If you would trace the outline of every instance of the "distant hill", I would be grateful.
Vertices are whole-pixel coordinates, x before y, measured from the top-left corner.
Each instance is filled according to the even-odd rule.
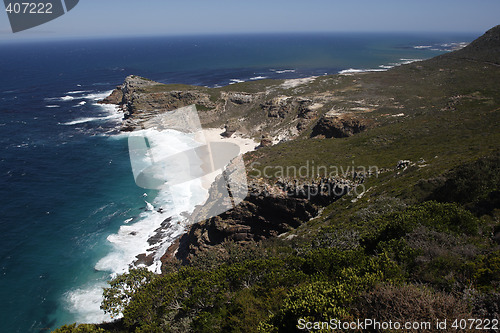
[[[500,24],[499,26],[494,27],[489,30],[482,36],[475,40],[466,47],[462,49],[445,55],[444,57],[450,57],[466,59],[477,61],[489,62],[491,63],[500,64]]]

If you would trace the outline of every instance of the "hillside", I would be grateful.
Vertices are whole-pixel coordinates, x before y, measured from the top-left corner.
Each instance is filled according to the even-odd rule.
[[[216,89],[162,84],[131,76],[104,102],[120,104],[126,112],[124,131],[140,128],[151,115],[189,104],[197,104],[203,125],[210,127],[226,126],[227,135],[242,134],[275,142],[245,155],[251,195],[235,209],[195,225],[163,257],[163,275],[156,276],[140,269],[115,279],[106,291],[103,309],[116,314],[123,311],[123,318],[111,324],[65,327],[56,332],[210,332],[300,332],[300,321],[321,323],[336,319],[349,322],[372,317],[381,322],[431,322],[432,327],[419,327],[419,332],[437,332],[435,321],[447,319],[449,331],[469,331],[450,327],[457,319],[480,318],[494,331],[500,330],[500,130],[500,25],[463,49],[425,61],[408,64],[383,72],[315,77],[307,80],[246,82]],[[354,331],[385,331],[372,326]],[[308,170],[305,175],[292,172],[301,168]],[[213,185],[211,194],[216,197],[217,185]]]

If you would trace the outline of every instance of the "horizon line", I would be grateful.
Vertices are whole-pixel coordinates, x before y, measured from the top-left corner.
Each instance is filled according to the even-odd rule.
[[[53,33],[48,31],[43,32],[41,31],[37,37],[32,32],[30,36],[24,36],[18,39],[14,37],[2,38],[8,35],[0,33],[0,43],[46,42],[69,41],[94,40],[126,39],[143,38],[162,38],[205,37],[256,36],[289,35],[313,35],[356,34],[365,34],[369,35],[382,34],[407,35],[422,34],[462,34],[473,35],[478,34],[478,38],[488,30],[482,31],[451,31],[447,30],[411,31],[389,31],[391,30],[369,31],[355,30],[321,31],[291,31],[247,32],[232,32],[192,33],[167,33],[163,34],[145,33],[131,34],[89,35],[47,36]],[[11,37],[15,33],[10,33]]]

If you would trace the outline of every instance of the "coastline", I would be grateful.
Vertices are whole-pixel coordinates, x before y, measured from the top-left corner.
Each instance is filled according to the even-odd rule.
[[[19,315],[22,319],[6,321],[6,330],[14,331],[22,326],[31,325],[30,320],[38,320],[41,328],[50,326],[46,313],[57,319],[57,325],[76,321],[85,321],[88,303],[80,303],[76,309],[67,305],[64,292],[79,289],[85,293],[86,287],[102,276],[103,286],[109,277],[107,272],[94,270],[95,263],[108,253],[112,245],[106,240],[106,236],[116,233],[120,225],[131,225],[136,222],[154,196],[143,198],[143,191],[136,186],[130,174],[126,150],[127,133],[119,131],[118,119],[94,107],[92,99],[82,104],[84,96],[112,89],[128,74],[138,74],[168,83],[181,83],[220,88],[226,92],[229,78],[237,78],[245,82],[258,76],[268,76],[272,79],[283,80],[315,76],[325,73],[335,74],[342,68],[373,68],[406,57],[410,58],[434,52],[429,50],[412,51],[411,45],[420,45],[411,41],[407,54],[382,61],[361,60],[342,65],[333,62],[327,67],[313,59],[306,64],[313,69],[305,70],[298,64],[282,62],[269,64],[263,61],[261,68],[240,69],[229,64],[223,71],[207,66],[201,70],[184,65],[176,52],[171,55],[180,61],[180,66],[166,67],[164,71],[166,43],[124,39],[116,42],[114,52],[103,54],[98,52],[100,45],[81,40],[77,45],[66,43],[57,51],[41,44],[38,50],[44,57],[39,57],[40,71],[35,73],[25,71],[26,53],[12,53],[17,59],[3,78],[6,84],[2,96],[5,108],[20,111],[6,114],[0,125],[5,129],[5,162],[8,167],[5,208],[11,215],[13,228],[8,224],[4,234],[5,246],[4,283],[14,287],[6,289],[4,298],[13,300],[4,313],[6,319]],[[249,117],[263,113],[281,119],[278,110],[288,117],[295,104],[308,108],[308,102],[293,98],[286,99],[286,105],[272,104],[266,110],[254,109]],[[228,99],[229,112],[235,102],[244,107],[247,94],[239,97],[232,93]],[[82,47],[88,51],[88,61],[83,62],[71,52]],[[23,246],[9,254],[9,249],[18,246],[28,234],[34,246]],[[278,136],[270,134],[268,142],[274,143],[287,140],[288,135]],[[18,158],[22,153],[30,158],[30,167],[19,164]],[[33,274],[25,274],[14,267],[16,262],[28,263],[25,269]],[[46,186],[38,180],[40,174],[52,177]],[[279,152],[277,147],[263,149],[251,155],[259,156],[270,150]],[[62,230],[60,237],[44,237],[52,230]],[[220,132],[225,124],[217,123],[206,126]],[[210,64],[211,58],[195,58],[199,64]],[[251,57],[241,59],[242,66],[253,65]],[[376,103],[352,106],[373,110]],[[257,80],[247,85],[264,85],[271,80]],[[318,78],[316,87],[334,81]],[[413,115],[406,112],[397,121],[404,121]],[[311,91],[306,84],[291,89]],[[22,225],[27,227],[30,233],[16,232]],[[236,91],[245,89],[242,85],[230,85]],[[193,55],[202,55],[193,47],[188,50]],[[130,55],[125,62],[115,55]],[[16,186],[24,184],[25,188],[16,193]],[[54,304],[58,304],[58,312],[52,316]],[[147,62],[140,62],[146,54],[151,55]],[[19,204],[24,204],[31,209],[17,209]],[[317,117],[322,115],[311,112],[305,116]],[[26,286],[31,286],[33,291],[25,294]],[[256,132],[255,140],[259,141],[262,133]],[[33,218],[40,208],[40,219]],[[313,103],[323,104],[315,96]],[[34,89],[24,89],[28,82]],[[101,289],[97,288],[94,292],[99,296]],[[35,313],[27,318],[21,314]],[[221,45],[230,51],[231,45]],[[1,58],[9,58],[10,54],[3,54]],[[290,97],[293,91],[282,93]],[[41,249],[47,249],[40,259]],[[93,304],[92,309],[99,308],[99,304]],[[340,90],[334,87],[328,93]],[[352,75],[351,80],[362,76]],[[248,43],[244,37],[240,43]],[[342,113],[336,109],[332,114]],[[402,153],[396,157],[406,158]],[[10,75],[16,71],[21,75]],[[32,295],[40,296],[36,301]],[[277,152],[273,158],[280,158]]]
[[[426,303],[424,318],[472,317],[481,314],[498,316],[488,306],[490,288],[498,288],[498,278],[481,277],[485,255],[497,261],[500,236],[498,221],[498,155],[490,156],[498,140],[485,141],[485,134],[497,140],[498,108],[498,57],[490,64],[490,47],[479,53],[473,46],[463,52],[438,57],[419,63],[378,70],[373,73],[358,72],[314,78],[306,82],[265,80],[252,84],[238,83],[215,91],[191,86],[169,86],[156,83],[133,93],[125,83],[120,89],[135,99],[122,99],[122,106],[138,128],[154,115],[189,103],[201,106],[201,122],[209,129],[195,143],[202,144],[212,140],[224,142],[223,136],[235,136],[241,150],[256,144],[244,143],[244,136],[262,137],[268,146],[250,154],[247,163],[258,163],[265,168],[284,167],[268,175],[252,177],[248,187],[249,195],[239,206],[190,226],[184,212],[193,217],[206,216],[211,207],[200,207],[201,202],[225,201],[220,189],[229,190],[227,179],[220,177],[217,185],[210,188],[198,179],[175,189],[161,188],[154,202],[148,202],[142,220],[130,227],[146,222],[146,252],[137,255],[133,265],[164,274],[132,297],[122,322],[130,329],[151,327],[151,322],[165,329],[191,327],[196,329],[201,321],[212,332],[224,326],[227,318],[253,317],[256,309],[260,317],[250,324],[244,321],[240,326],[296,329],[295,323],[318,305],[333,312],[323,316],[336,317],[335,309],[346,309],[345,316],[351,318],[363,313],[376,318],[380,312],[373,304],[388,301],[391,305],[381,315],[393,319],[395,306],[405,310],[404,321],[422,307],[407,303],[408,290],[415,292],[415,299]],[[186,205],[161,207],[167,192]],[[181,152],[200,146],[183,146],[172,133],[169,143]],[[479,39],[498,51],[499,27],[494,39]],[[137,237],[134,229],[123,227],[122,237]],[[123,239],[121,244],[129,249],[137,244]],[[445,302],[454,311],[441,314]],[[281,143],[273,145],[282,133],[287,133]],[[471,275],[463,275],[463,266],[471,269]],[[332,286],[346,294],[331,294]],[[188,275],[183,268],[176,270],[178,264],[187,265]],[[464,192],[475,194],[464,202]],[[464,191],[453,186],[466,182]],[[346,164],[349,172],[337,173]],[[164,154],[159,161],[167,161],[170,154]],[[481,180],[492,184],[485,190]],[[171,271],[169,259],[176,261]],[[158,141],[151,140],[152,150]]]
[[[259,144],[254,138],[262,136],[261,147],[295,139],[307,128],[312,129],[314,134],[316,128],[309,127],[316,121],[340,121],[340,124],[327,124],[326,131],[341,125],[346,133],[340,136],[349,136],[373,126],[370,120],[365,121],[363,114],[379,106],[359,101],[349,110],[324,110],[324,105],[337,100],[335,94],[322,93],[318,98],[293,97],[279,94],[275,98],[267,96],[277,91],[294,91],[291,95],[300,94],[305,87],[313,86],[328,79],[332,75],[322,75],[276,80],[262,80],[268,77],[253,77],[247,81],[243,80],[234,80],[228,86],[211,88],[195,86],[186,86],[169,90],[167,85],[137,76],[127,76],[124,82],[99,103],[116,105],[124,112],[121,131],[133,133],[150,128],[148,120],[157,115],[163,110],[171,110],[191,103],[201,107],[200,118],[202,125],[207,127],[194,139],[201,144],[212,142],[225,142],[237,145],[241,155],[255,150]],[[194,210],[183,212],[183,216],[169,216],[166,211],[158,208],[161,204],[147,202],[148,208],[152,213],[162,214],[162,222],[155,225],[146,237],[149,247],[137,254],[130,264],[139,267],[145,267],[154,272],[160,273],[162,259],[166,253],[172,252],[172,246],[181,236],[186,234],[189,226],[183,224],[182,219]],[[257,104],[268,113],[264,119],[270,119],[280,125],[270,124],[267,120],[249,129],[246,123],[248,115],[242,115],[236,122],[233,115],[233,123],[220,123],[220,116],[226,112],[231,113],[234,108],[250,109],[247,105]],[[371,69],[358,69],[350,68],[338,71],[333,77],[339,78],[388,71],[395,68],[426,60],[402,58],[397,62]],[[208,199],[208,192],[217,175],[213,173],[201,178],[201,187],[206,191],[204,202]],[[250,81],[258,83],[266,82],[262,89],[266,92],[246,92],[244,87]],[[220,93],[220,99],[215,102],[207,91],[212,89],[230,89]],[[295,108],[298,115],[298,120],[289,119],[290,108]],[[147,105],[148,95],[155,91],[154,105]],[[158,96],[163,93],[167,98],[163,101]],[[468,43],[461,43],[460,48],[465,47]],[[175,232],[170,231],[175,222]],[[295,72],[295,70],[286,70],[282,72]],[[288,121],[292,127],[283,124]],[[218,126],[212,126],[218,120]],[[166,88],[164,93],[162,86]]]
[[[136,260],[130,263],[132,265],[136,267],[146,267],[150,270],[157,273],[161,273],[161,261],[165,254],[174,242],[175,243],[186,232],[189,225],[185,219],[186,215],[190,215],[195,208],[193,205],[189,210],[185,211],[169,216],[168,210],[157,210],[153,212],[162,215],[163,221],[157,225],[153,232],[148,233],[147,241],[150,247],[146,251],[142,251],[135,256]],[[209,128],[201,130],[204,137],[203,143],[220,142],[231,143],[237,145],[240,149],[239,156],[255,150],[259,146],[257,142],[238,133],[233,134],[231,137],[224,137],[222,134],[226,131],[222,128]],[[208,199],[209,190],[216,177],[222,173],[222,169],[218,171],[208,174],[200,179],[200,185],[206,192],[204,200],[196,205],[203,205]],[[154,207],[162,206],[161,202],[155,202]]]

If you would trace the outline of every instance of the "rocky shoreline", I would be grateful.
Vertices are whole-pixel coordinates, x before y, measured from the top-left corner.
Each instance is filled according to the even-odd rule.
[[[99,103],[117,105],[124,113],[121,131],[132,131],[146,128],[148,120],[164,112],[190,105],[196,105],[202,126],[206,128],[225,128],[224,136],[231,137],[234,133],[260,140],[265,138],[263,146],[278,142],[287,141],[306,135],[340,138],[358,133],[374,125],[373,121],[366,118],[363,114],[370,112],[372,105],[363,101],[358,102],[351,107],[345,106],[339,92],[304,92],[319,79],[316,78],[292,80],[273,82],[261,87],[262,91],[245,91],[245,86],[239,91],[237,84],[229,87],[213,88],[179,85],[166,85],[137,76],[131,75],[126,78],[123,84],[116,87],[111,94]]]
[[[121,131],[132,131],[148,128],[150,119],[162,113],[193,104],[197,107],[201,125],[205,128],[223,128],[222,137],[229,138],[234,136],[247,137],[260,141],[258,148],[265,148],[280,142],[312,138],[319,139],[346,138],[385,124],[396,123],[407,117],[401,110],[405,109],[401,98],[396,99],[379,92],[371,93],[371,78],[378,78],[377,74],[351,74],[288,80],[264,80],[218,88],[211,88],[182,85],[167,85],[134,75],[130,76],[100,103],[117,105],[124,113]],[[171,218],[167,216],[148,241],[151,247],[146,254],[138,255],[135,265],[149,265],[161,255],[161,262],[166,263],[176,259],[187,264],[193,256],[228,241],[239,243],[257,242],[286,233],[318,215],[322,208],[343,196],[362,182],[370,175],[361,174],[353,177],[318,179],[273,179],[250,178],[248,184],[249,194],[243,202],[222,214],[195,224],[191,222],[183,235],[160,254],[161,240],[168,231]],[[428,64],[445,59],[468,59],[476,57],[475,51],[482,48],[482,43],[497,42],[498,35],[487,33],[483,38],[458,51],[429,60]],[[220,184],[216,181],[210,189],[208,202],[217,203]],[[422,104],[420,96],[412,96],[403,102]],[[418,64],[410,64],[409,70],[422,71],[423,67]],[[191,214],[191,218],[196,215],[209,208],[200,206]],[[391,137],[377,138],[376,142],[391,142]],[[384,74],[387,78],[400,73],[405,69]],[[401,161],[406,170],[409,161]]]
[[[342,138],[362,132],[373,125],[373,121],[357,116],[368,110],[362,109],[347,111],[339,109],[324,112],[325,104],[339,99],[331,94],[298,94],[294,91],[295,96],[285,96],[269,87],[263,92],[226,91],[194,86],[165,85],[137,76],[128,76],[122,85],[118,86],[100,103],[117,105],[124,113],[121,131],[133,131],[149,128],[149,120],[162,113],[192,104],[197,106],[202,126],[223,126],[224,130],[220,137],[230,138],[236,136],[253,137],[260,140],[259,148],[294,139],[308,131],[310,137],[327,138]],[[147,253],[139,254],[133,266],[151,266],[159,256],[163,264],[175,260],[187,263],[192,257],[209,248],[230,241],[240,243],[256,242],[282,234],[317,216],[321,209],[346,194],[359,183],[361,178],[355,179],[325,178],[312,180],[282,179],[275,181],[251,178],[248,184],[248,197],[235,208],[220,215],[195,224],[189,222],[185,233],[166,249],[161,245],[173,219],[167,216],[148,241],[150,247]],[[281,89],[301,89],[314,82],[315,78],[300,79],[278,84]],[[210,189],[208,202],[217,203],[218,186],[215,182]],[[250,122],[243,116],[249,112],[257,113]],[[191,217],[206,208],[202,206],[195,209]]]

